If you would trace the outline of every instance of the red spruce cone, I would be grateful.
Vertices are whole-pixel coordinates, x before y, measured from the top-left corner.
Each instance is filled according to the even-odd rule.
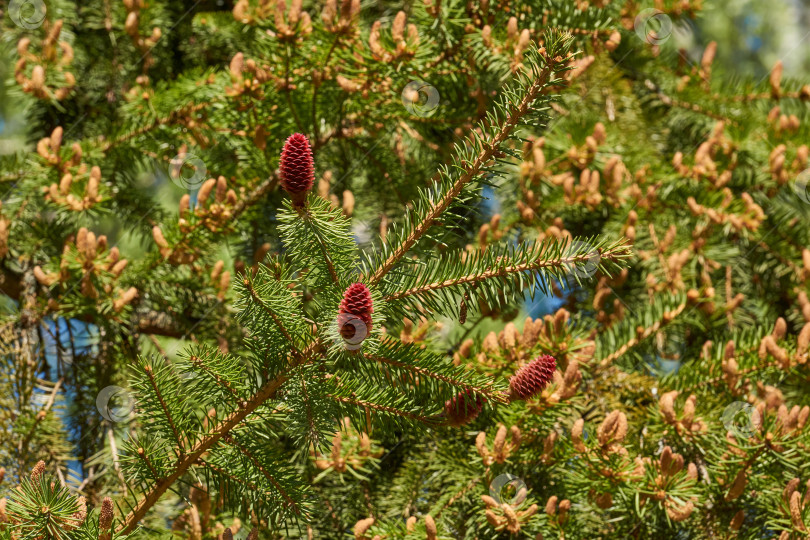
[[[280,159],[280,182],[283,189],[289,193],[295,206],[303,206],[307,193],[314,185],[314,162],[310,142],[306,136],[296,132],[286,140]]]
[[[475,419],[484,407],[484,400],[481,395],[475,394],[469,387],[466,391],[459,394],[453,398],[446,401],[445,408],[445,413],[448,420],[448,424],[452,426],[461,426]]]
[[[372,319],[373,305],[371,293],[365,284],[359,283],[353,283],[345,292],[339,308],[339,316],[340,332],[343,338],[348,340],[356,336],[356,340],[363,341],[370,333],[372,325]],[[359,331],[362,335],[357,335]]]
[[[546,387],[553,378],[553,375],[556,369],[556,361],[554,357],[549,355],[542,355],[518,370],[510,380],[510,396],[513,400],[518,399],[526,400],[539,393]]]

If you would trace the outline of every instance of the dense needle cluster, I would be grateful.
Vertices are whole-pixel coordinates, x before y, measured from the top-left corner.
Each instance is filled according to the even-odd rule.
[[[295,133],[287,139],[282,151],[280,161],[280,182],[283,189],[289,193],[293,202],[297,206],[303,205],[307,193],[312,187],[314,183],[314,161],[310,143],[306,136],[300,133]]]
[[[541,355],[528,364],[520,368],[510,380],[511,399],[520,399],[525,400],[534,396],[543,390],[549,383],[552,379],[556,368],[556,360],[553,356],[547,355]]]

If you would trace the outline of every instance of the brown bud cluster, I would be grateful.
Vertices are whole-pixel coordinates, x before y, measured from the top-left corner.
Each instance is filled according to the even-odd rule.
[[[495,463],[503,464],[519,447],[521,442],[521,430],[516,426],[511,426],[508,431],[504,424],[499,424],[491,447],[487,446],[486,441],[486,432],[479,432],[475,442],[476,448],[479,455],[482,459],[483,464],[488,467]]]
[[[481,38],[485,46],[490,49],[493,53],[505,56],[509,59],[512,72],[516,73],[522,69],[524,54],[532,42],[531,30],[527,28],[520,30],[518,20],[518,18],[513,16],[508,21],[506,27],[506,36],[504,42],[496,42],[492,32],[492,27],[488,24],[483,27],[481,31]]]
[[[594,125],[593,133],[587,136],[583,144],[571,146],[568,151],[549,163],[544,152],[545,141],[543,137],[525,143],[523,149],[524,161],[521,165],[521,182],[524,198],[517,206],[523,219],[528,221],[531,215],[526,209],[531,209],[533,213],[540,213],[543,208],[530,187],[543,180],[562,188],[565,202],[570,205],[581,204],[592,211],[606,202],[613,206],[618,206],[622,200],[622,192],[627,174],[626,169],[619,156],[611,156],[600,166],[597,159],[599,147],[607,141],[608,135],[604,124],[599,122]]]
[[[80,293],[90,299],[99,299],[99,288],[112,300],[112,308],[118,314],[137,297],[139,291],[133,286],[125,290],[115,287],[116,283],[127,265],[127,259],[121,259],[117,246],[108,249],[106,236],[102,235],[98,236],[82,227],[74,238],[69,238],[64,248],[59,269],[49,272],[38,266],[34,266],[33,273],[38,282],[43,286],[50,287],[58,283],[65,287],[70,279],[80,276]]]
[[[419,45],[419,38],[417,27],[413,24],[406,24],[407,16],[404,11],[399,11],[392,22],[390,30],[390,41],[383,39],[382,30],[382,20],[376,20],[371,27],[369,38],[369,49],[373,58],[378,61],[387,63],[399,60],[406,60],[413,57]],[[418,102],[420,97],[414,96],[411,102]]]
[[[697,397],[693,394],[686,399],[680,414],[676,413],[675,401],[679,394],[678,390],[673,390],[662,395],[659,400],[659,410],[665,423],[673,427],[679,435],[685,438],[690,438],[706,432],[708,427],[701,417],[695,417]]]
[[[673,158],[673,166],[682,176],[709,183],[716,189],[720,189],[724,187],[731,181],[733,172],[737,166],[737,145],[724,135],[725,126],[724,122],[717,122],[709,136],[697,149],[693,158],[694,165],[690,166],[684,163],[684,154],[678,151]]]
[[[76,83],[75,77],[67,68],[71,65],[73,58],[73,49],[68,42],[59,40],[63,25],[63,20],[58,20],[52,24],[45,20],[46,37],[39,43],[32,43],[31,39],[27,37],[22,38],[17,45],[18,60],[15,65],[14,75],[16,81],[21,87],[23,91],[43,100],[54,99],[60,101],[68,97]],[[29,65],[34,65],[29,71]]]
[[[73,143],[68,151],[63,148],[63,127],[55,127],[50,136],[39,140],[37,144],[37,153],[45,162],[47,166],[54,169],[58,175],[60,181],[42,189],[46,199],[68,210],[77,211],[85,211],[103,200],[101,192],[103,188],[101,169],[97,166],[90,166],[82,160],[83,155],[82,148],[78,142]]]
[[[228,180],[220,175],[217,179],[210,178],[204,182],[197,193],[196,206],[192,209],[190,205],[190,194],[184,194],[179,201],[177,227],[181,239],[172,246],[159,225],[155,225],[152,230],[153,239],[162,257],[173,265],[184,265],[191,264],[199,258],[200,250],[190,243],[190,233],[203,226],[212,232],[226,232],[231,229],[234,213],[245,197],[244,189],[240,189],[240,194],[228,187]],[[179,166],[173,162],[170,174],[179,175]]]
[[[252,59],[246,60],[242,52],[237,52],[231,60],[229,66],[229,71],[231,83],[225,90],[226,95],[231,97],[243,95],[259,99],[263,97],[262,85],[269,80],[273,79],[278,87],[282,87],[285,82],[280,78],[274,78],[268,65],[260,66]],[[260,125],[254,135],[254,140],[260,148],[266,147],[264,127]]]
[[[415,323],[409,319],[403,319],[403,327],[398,338],[404,343],[422,343],[428,338],[430,330],[441,330],[443,326],[441,322],[432,321],[422,317]],[[472,341],[470,341],[468,347],[472,345]]]
[[[162,32],[160,28],[156,26],[152,28],[148,35],[142,35],[140,29],[142,14],[141,10],[144,8],[145,4],[144,0],[124,0],[123,3],[127,13],[124,25],[124,29],[126,33],[143,56],[143,71],[144,75],[154,62],[152,55],[152,50],[162,37]],[[145,82],[149,79],[144,79],[140,82]]]
[[[238,0],[235,4],[232,12],[235,19],[243,24],[255,25],[268,20],[273,20],[276,31],[271,35],[280,41],[287,42],[295,41],[308,35],[312,32],[312,21],[310,16],[307,12],[302,10],[302,0],[294,0],[288,7],[287,2],[268,0],[261,0],[254,2],[247,0]]]
[[[218,260],[214,265],[210,274],[211,285],[217,290],[217,297],[219,300],[223,300],[228,291],[231,279],[231,272],[228,270],[224,270],[224,260]]]
[[[498,334],[491,332],[485,337],[481,345],[481,350],[475,358],[479,363],[496,368],[506,367],[527,361],[538,353],[551,355],[556,358],[561,369],[566,369],[571,361],[586,363],[593,357],[595,345],[589,336],[585,336],[578,332],[575,325],[569,324],[571,314],[563,307],[552,315],[547,315],[539,319],[525,318],[522,333],[514,323],[508,323]],[[460,359],[469,357],[474,343],[470,340],[464,342],[454,358],[455,363],[460,363]]]
[[[563,525],[567,522],[571,504],[570,500],[564,499],[560,501],[556,495],[552,495],[547,501],[545,507],[545,512],[549,518],[559,526]]]
[[[514,534],[520,533],[523,524],[529,521],[538,511],[538,506],[533,504],[524,509],[518,509],[507,503],[501,503],[488,495],[484,495],[480,497],[486,506],[485,516],[488,522],[496,531],[504,531]]]
[[[83,211],[102,201],[102,197],[99,194],[99,188],[101,180],[101,171],[98,166],[94,166],[82,177],[75,177],[70,173],[66,173],[61,179],[58,185],[54,182],[46,192],[45,198],[61,206],[64,206],[74,211]],[[72,188],[77,185],[75,180],[84,181],[85,184],[83,193],[78,196],[71,192]]]
[[[782,492],[782,504],[780,508],[783,514],[789,518],[793,529],[805,533],[808,531],[808,519],[805,518],[806,510],[810,501],[810,480],[806,481],[803,494],[799,491],[800,479],[797,476],[789,481]]]
[[[657,463],[652,463],[653,469],[658,471],[653,482],[657,490],[652,498],[662,504],[667,514],[671,520],[678,522],[688,519],[694,510],[696,501],[688,500],[684,502],[671,496],[666,489],[679,484],[694,483],[697,479],[697,468],[693,463],[689,463],[684,473],[684,460],[683,456],[672,451],[671,447],[665,446]]]
[[[768,165],[771,177],[781,186],[786,184],[809,167],[810,149],[806,144],[799,145],[795,150],[791,149],[788,153],[788,148],[786,144],[782,143],[775,146],[769,155]],[[778,108],[773,108],[769,117],[778,115]]]
[[[707,207],[697,203],[695,198],[690,196],[687,200],[687,205],[694,216],[705,216],[711,224],[720,225],[729,224],[738,232],[747,231],[756,231],[765,218],[765,214],[762,208],[754,202],[750,194],[742,192],[738,200],[729,188],[723,188],[724,198],[719,208]],[[742,208],[735,208],[735,212],[726,212],[725,210],[731,207],[733,202],[742,201]],[[734,207],[740,207],[736,203]]]
[[[360,8],[360,0],[327,0],[321,16],[327,31],[335,34],[352,36],[358,31],[357,24]]]
[[[340,473],[346,472],[348,468],[359,469],[363,467],[368,460],[381,457],[384,450],[372,442],[368,434],[352,428],[349,418],[345,417],[342,423],[342,429],[333,436],[331,452],[329,456],[321,456],[312,451],[311,455],[317,468],[321,470],[330,470]]]
[[[794,114],[786,115],[781,112],[781,108],[777,105],[770,110],[767,118],[771,128],[777,137],[788,137],[794,135],[799,132],[801,125],[799,118]],[[798,150],[804,147],[804,156],[806,160],[806,145],[801,145]],[[776,181],[780,181],[780,186],[785,181],[778,177]]]
[[[213,232],[228,230],[230,222],[233,217],[235,209],[244,198],[243,189],[239,194],[233,189],[228,187],[228,181],[223,175],[216,178],[209,178],[201,186],[197,194],[195,209],[190,208],[190,196],[186,194],[181,198],[178,209],[179,216],[178,225],[181,232],[185,233],[197,226],[201,225]]]
[[[484,248],[491,243],[498,242],[503,236],[506,231],[505,229],[501,228],[501,214],[494,214],[488,223],[483,224],[479,229],[478,238],[480,248]]]

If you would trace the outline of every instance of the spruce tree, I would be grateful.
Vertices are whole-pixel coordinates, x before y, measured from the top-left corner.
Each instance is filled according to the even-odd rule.
[[[785,78],[780,60],[763,76],[732,73],[717,61],[717,42],[679,50],[676,36],[700,19],[701,1],[561,0],[380,2],[255,0],[185,4],[155,0],[15,0],[3,3],[4,114],[25,118],[24,143],[0,154],[0,289],[3,293],[0,393],[0,538],[86,539],[153,538],[666,538],[804,538],[810,525],[808,348],[810,344],[810,217],[808,129],[810,82]]]

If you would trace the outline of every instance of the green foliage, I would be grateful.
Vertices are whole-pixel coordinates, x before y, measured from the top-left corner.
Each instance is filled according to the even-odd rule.
[[[358,538],[781,538],[803,537],[810,523],[805,460],[810,412],[806,383],[810,327],[807,175],[810,86],[775,67],[767,74],[727,73],[709,42],[678,51],[684,27],[714,28],[700,17],[700,2],[655,2],[660,18],[679,29],[674,35],[648,34],[637,14],[653,2],[538,0],[480,3],[457,0],[396,3],[360,2],[123,2],[46,0],[46,19],[28,29],[14,22],[16,3],[4,4],[2,44],[14,61],[1,71],[9,96],[25,112],[27,146],[0,158],[0,290],[4,293],[0,371],[1,538],[109,538],[98,526],[102,499],[115,498],[114,538]],[[316,184],[303,204],[293,203],[281,187],[280,148],[295,131],[311,140]],[[508,378],[545,353],[556,358],[551,381],[528,400],[512,399]],[[372,309],[366,320],[346,311],[345,294],[354,283],[368,287]]]

